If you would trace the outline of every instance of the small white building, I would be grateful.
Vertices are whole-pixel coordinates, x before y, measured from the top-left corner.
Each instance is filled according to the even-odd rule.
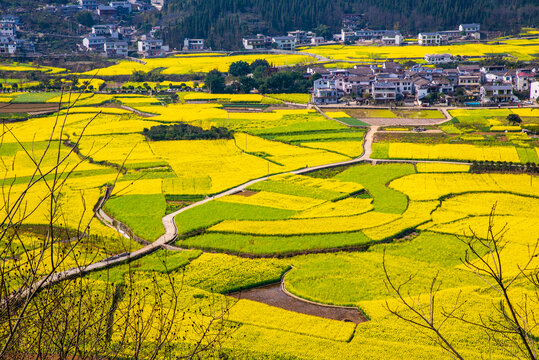
[[[16,37],[17,28],[16,27],[15,23],[10,22],[6,21],[1,21],[0,24],[0,36],[12,37]]]
[[[397,92],[397,87],[394,83],[390,82],[374,82],[372,85],[371,95],[373,99],[377,102],[388,102],[396,100]]]
[[[539,81],[535,81],[530,84],[530,100],[535,100],[539,99]]]
[[[184,42],[183,50],[189,51],[194,50],[204,50],[205,48],[205,40],[203,39],[194,39],[186,38],[185,37]]]
[[[85,50],[94,51],[104,51],[104,45],[107,39],[106,37],[92,34],[89,35],[83,38],[83,46],[87,49]]]
[[[258,34],[256,37],[248,38],[243,38],[242,41],[244,49],[249,50],[265,49],[271,46],[271,37],[268,37],[262,34]]]
[[[166,4],[166,0],[151,0],[151,5],[160,11],[161,11]]]
[[[402,34],[398,31],[386,31],[382,36],[380,42],[381,44],[386,45],[393,45],[400,46],[402,43],[404,38],[403,38]]]
[[[15,42],[13,38],[5,36],[0,36],[0,55],[10,55],[15,54],[17,47]]]
[[[162,56],[169,50],[169,46],[163,44],[163,40],[159,39],[155,39],[147,38],[144,35],[142,40],[138,41],[137,53],[145,57],[155,57]]]
[[[100,24],[96,25],[92,25],[92,33],[96,36],[109,36],[113,33],[116,28],[116,26],[111,24]]]
[[[287,33],[288,37],[294,37],[295,39],[296,44],[301,44],[310,42],[308,40],[307,33],[306,31],[298,30],[294,30],[296,31],[291,31]]]
[[[531,83],[533,82],[535,78],[535,74],[531,72],[529,72],[521,71],[516,74],[516,79],[515,84],[517,92],[518,91],[526,91],[531,88],[530,87]]]
[[[108,5],[114,8],[115,8],[118,13],[125,14],[130,14],[132,11],[132,4],[129,2],[124,0],[122,1],[111,1]]]
[[[472,24],[460,24],[459,27],[459,31],[461,32],[472,33],[479,32],[480,30],[480,24],[474,23],[470,23]]]
[[[83,9],[88,10],[96,10],[98,6],[98,4],[97,0],[79,0],[79,5],[82,6]]]
[[[481,102],[486,104],[489,103],[505,103],[512,102],[515,98],[513,94],[513,90],[512,85],[506,84],[486,84],[481,86],[480,90]]]
[[[282,36],[278,37],[273,37],[272,40],[272,44],[274,44],[277,49],[283,50],[294,51],[296,45],[296,41],[295,37],[291,36]]]
[[[315,45],[319,45],[325,43],[325,41],[324,37],[316,36],[311,39],[311,44]]]
[[[419,45],[424,46],[431,46],[440,45],[444,42],[442,34],[438,32],[428,32],[426,33],[419,33],[418,36],[418,41]]]
[[[430,64],[437,64],[448,63],[453,61],[452,56],[451,54],[446,53],[444,54],[426,54],[424,59]]]
[[[128,45],[127,41],[115,40],[107,40],[104,45],[104,50],[108,57],[124,57],[128,55]]]

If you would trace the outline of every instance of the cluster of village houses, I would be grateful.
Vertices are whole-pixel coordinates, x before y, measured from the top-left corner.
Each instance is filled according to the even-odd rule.
[[[275,36],[273,37],[260,34],[253,37],[242,38],[244,50],[257,50],[275,48],[282,50],[294,51],[296,46],[315,45],[321,45],[330,42],[348,43],[375,44],[400,46],[405,44],[404,38],[400,31],[396,30],[383,30],[355,29],[348,23],[344,28],[329,41],[313,32],[298,30],[288,32],[286,36]],[[419,33],[417,39],[418,44],[424,46],[431,46],[448,44],[452,41],[461,40],[480,40],[480,24],[460,24],[458,29],[435,32],[427,32]]]
[[[34,53],[34,43],[27,40],[18,38],[17,32],[20,30],[20,20],[17,16],[9,15],[5,15],[0,18],[0,55],[11,55],[17,53]]]
[[[307,70],[309,75],[319,74],[318,79],[314,81],[312,102],[316,104],[333,104],[353,98],[359,101],[368,101],[376,103],[386,103],[401,102],[412,105],[416,104],[420,105],[430,98],[429,94],[437,95],[444,94],[444,101],[451,101],[456,88],[462,87],[470,104],[506,104],[518,102],[518,98],[514,95],[514,91],[530,93],[530,99],[534,100],[539,97],[539,68],[521,69],[507,69],[502,65],[483,66],[475,65],[458,65],[456,69],[446,69],[416,65],[408,69],[395,62],[386,62],[381,65],[357,65],[349,69],[329,69],[321,67],[312,67]]]
[[[111,23],[107,24],[94,25],[90,34],[85,36],[79,48],[83,51],[89,51],[101,54],[108,57],[126,57],[130,48],[134,45],[139,55],[143,57],[155,57],[164,56],[170,51],[169,46],[165,44],[161,38],[161,31],[160,27],[153,27],[151,31],[147,34],[139,34],[133,26],[120,26],[114,21],[118,16],[129,14],[133,11],[145,11],[149,7],[154,7],[161,10],[167,0],[153,0],[149,3],[139,0],[133,0],[111,1],[108,6],[98,4],[96,0],[79,0],[77,7],[87,10],[93,11],[101,18],[106,21],[110,19]],[[183,50],[190,51],[197,51],[205,49],[205,39],[193,39],[185,38]]]
[[[133,27],[119,26],[115,24],[92,25],[92,32],[83,38],[81,49],[85,51],[90,51],[102,54],[108,57],[127,57],[131,44],[135,44],[139,56],[146,57],[161,57],[166,55],[170,50],[161,38],[161,27],[155,27],[147,34],[138,34]],[[183,50],[188,51],[199,51],[205,49],[205,40],[185,38]]]

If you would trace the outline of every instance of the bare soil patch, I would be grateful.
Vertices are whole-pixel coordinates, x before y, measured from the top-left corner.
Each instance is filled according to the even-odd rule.
[[[59,105],[58,103],[9,103],[0,105],[0,113],[23,113],[50,112],[54,112],[58,111]]]
[[[259,192],[247,190],[244,190],[234,194],[232,195],[235,195],[247,197],[253,196],[254,195],[258,193]]]

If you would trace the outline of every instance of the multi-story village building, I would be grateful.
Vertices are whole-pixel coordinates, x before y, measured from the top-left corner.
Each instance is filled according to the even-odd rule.
[[[529,90],[530,88],[530,84],[533,83],[537,75],[539,75],[534,73],[530,71],[521,71],[516,74],[515,82],[515,86],[516,90],[520,92]]]
[[[124,57],[128,55],[128,42],[123,40],[119,40],[111,39],[105,42],[104,47],[104,51],[108,57]]]
[[[530,84],[530,100],[535,100],[539,99],[539,81],[535,81]]]
[[[489,104],[493,103],[497,104],[502,103],[508,103],[513,101],[517,98],[513,94],[513,89],[512,85],[508,84],[486,84],[480,87],[480,95],[481,103],[485,104]]]
[[[96,10],[98,6],[98,4],[97,0],[79,0],[79,5],[85,10]]]
[[[196,39],[186,38],[185,37],[184,42],[183,50],[190,51],[197,51],[204,50],[205,48],[205,40],[203,39]]]
[[[159,39],[155,39],[145,35],[144,34],[138,42],[137,50],[138,54],[147,57],[157,57],[165,55],[165,53],[169,51],[169,46],[164,44],[163,40]]]
[[[453,61],[452,55],[450,54],[444,53],[446,54],[426,54],[424,58],[427,63],[432,64],[437,64],[448,63]]]
[[[447,38],[442,35],[441,33],[437,32],[425,32],[423,33],[419,33],[418,36],[418,41],[419,45],[426,46],[434,46],[441,45],[447,42]]]
[[[266,36],[262,34],[257,34],[257,36],[256,37],[244,38],[242,40],[244,49],[249,50],[251,50],[266,49],[271,47],[271,41],[272,43],[271,37]]]
[[[392,102],[396,101],[397,97],[397,87],[394,83],[390,82],[385,82],[379,81],[373,83],[370,94],[374,101],[379,102]]]
[[[295,37],[291,36],[277,36],[272,38],[272,43],[277,49],[290,51],[294,51],[296,46],[296,41]]]

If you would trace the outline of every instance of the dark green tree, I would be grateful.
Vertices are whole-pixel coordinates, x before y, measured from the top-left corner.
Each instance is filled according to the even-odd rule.
[[[212,93],[223,93],[225,89],[225,81],[222,73],[216,69],[214,69],[207,74],[205,78],[205,85],[209,90]]]
[[[317,35],[318,36],[324,37],[324,39],[328,39],[332,37],[332,33],[330,27],[326,25],[322,24],[319,24],[314,30],[314,31]]]
[[[254,72],[257,68],[262,67],[264,70],[270,67],[271,66],[267,60],[263,59],[256,59],[256,60],[252,62],[250,66],[251,72]]]
[[[522,120],[518,114],[509,114],[507,117],[507,121],[515,125],[516,124],[521,124],[522,122]]]
[[[87,27],[92,27],[95,23],[92,13],[89,11],[80,11],[82,12],[78,12],[75,16],[76,21],[80,24]]]
[[[134,70],[131,76],[131,81],[136,82],[141,82],[145,81],[146,74],[142,71],[140,71]]]
[[[239,78],[240,90],[243,93],[248,93],[257,86],[257,82],[254,78],[246,76],[243,76]]]
[[[229,68],[229,74],[233,76],[243,76],[248,75],[251,71],[251,69],[248,63],[244,61],[238,61],[232,63]]]

